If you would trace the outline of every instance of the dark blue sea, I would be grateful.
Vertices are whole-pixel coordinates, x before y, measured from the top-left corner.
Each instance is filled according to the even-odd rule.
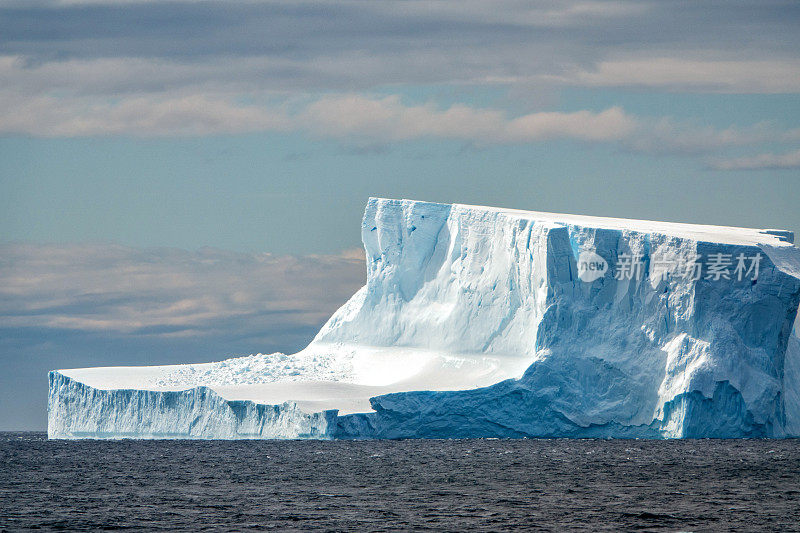
[[[800,441],[750,440],[725,441],[551,440],[261,441],[49,441],[41,433],[1,433],[0,438],[0,531],[46,530],[219,531],[277,530],[282,531],[391,531],[402,530],[491,531],[520,529],[544,531],[800,531]]]

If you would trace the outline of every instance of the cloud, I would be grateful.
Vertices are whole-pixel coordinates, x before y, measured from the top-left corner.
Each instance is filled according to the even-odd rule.
[[[299,117],[299,123],[308,130],[327,137],[351,137],[392,141],[434,137],[469,141],[477,144],[514,143],[528,143],[562,138],[598,141],[618,139],[628,134],[634,127],[634,119],[624,113],[622,109],[614,107],[598,113],[587,111],[569,112],[540,112],[509,119],[500,109],[479,109],[457,104],[443,110],[438,109],[432,104],[417,106],[404,106],[397,95],[377,99],[354,95],[339,97],[327,97],[312,103]]]
[[[616,106],[600,112],[585,111],[567,112],[541,112],[510,118],[502,110],[455,104],[442,110],[431,103],[420,105],[404,105],[399,96],[371,97],[355,94],[322,97],[301,106],[288,104],[267,106],[235,103],[219,97],[193,95],[169,99],[154,97],[132,97],[117,103],[98,103],[94,101],[48,97],[13,100],[0,98],[0,133],[23,134],[46,137],[85,136],[117,134],[147,136],[178,135],[198,135],[260,131],[297,131],[324,138],[376,142],[391,142],[425,138],[457,139],[479,144],[528,143],[562,138],[592,141],[610,141],[626,137],[635,128],[635,119]]]
[[[745,127],[716,128],[693,121],[678,121],[668,117],[640,119],[633,134],[624,139],[622,144],[625,149],[638,153],[661,154],[702,155],[732,147],[756,145],[770,142],[791,143],[800,140],[799,130],[784,130],[768,122],[764,122]]]
[[[709,167],[718,170],[748,170],[771,169],[789,169],[800,168],[800,149],[781,154],[766,153],[753,156],[736,158],[720,159],[710,162]]]
[[[638,90],[753,93],[800,93],[800,32],[795,31],[800,4],[775,0],[755,6],[745,1],[722,4],[687,2],[549,0],[535,3],[512,0],[489,3],[481,1],[326,2],[30,0],[0,2],[0,134],[57,137],[117,135],[150,136],[192,136],[266,131],[295,132],[338,141],[357,150],[380,150],[388,143],[418,139],[453,139],[477,146],[533,143],[559,139],[611,143],[631,152],[712,156],[728,147],[793,142],[789,133],[769,124],[721,129],[659,117],[634,116],[617,105],[602,109],[546,110],[529,100],[530,91],[553,92],[565,87],[634,87]],[[529,113],[445,101],[408,104],[398,95],[375,96],[374,88],[429,86],[465,87],[488,85],[506,88]]]
[[[114,1],[0,1],[0,56],[20,58],[23,68],[14,75],[34,96],[62,87],[79,94],[123,94],[138,90],[157,93],[199,92],[210,87],[223,87],[243,93],[279,91],[364,91],[388,84],[459,84],[629,86],[674,90],[744,92],[797,92],[799,35],[796,29],[800,6],[790,1],[706,3],[692,2],[549,0],[534,3],[517,0],[469,1],[336,2],[180,1],[119,2]]]
[[[112,334],[120,338],[141,337],[187,337],[203,338],[236,335],[257,339],[272,334],[271,346],[283,338],[292,347],[297,329],[313,330],[363,284],[365,279],[363,252],[352,250],[329,256],[276,256],[269,254],[244,254],[204,248],[196,252],[165,248],[140,249],[111,245],[49,245],[8,244],[0,246],[0,310],[4,328],[36,328],[43,330]]]
[[[796,143],[800,138],[800,130],[786,130],[770,123],[720,129],[692,121],[678,121],[668,117],[637,117],[616,106],[600,111],[583,110],[568,112],[541,111],[511,117],[503,109],[474,107],[457,103],[443,108],[432,104],[406,105],[399,95],[369,96],[358,94],[325,95],[314,100],[294,99],[259,104],[230,101],[221,96],[190,95],[178,98],[134,97],[115,103],[98,103],[92,100],[44,97],[0,105],[0,133],[50,137],[108,135],[160,136],[179,135],[186,136],[264,131],[299,132],[316,138],[337,140],[361,153],[381,152],[391,143],[423,139],[457,140],[481,147],[502,144],[529,144],[562,139],[596,143],[609,143],[635,153],[699,156],[717,153],[732,147],[752,146],[771,142]]]
[[[644,57],[633,59],[600,61],[590,68],[566,75],[559,80],[566,84],[591,86],[644,87],[671,90],[689,90],[709,92],[756,93],[800,93],[800,61],[795,58],[779,60],[737,60],[729,59],[709,60],[674,57]]]
[[[221,99],[199,95],[190,95],[177,98],[132,97],[116,103],[98,102],[86,99],[78,100],[45,96],[38,98],[0,98],[0,133],[21,134],[45,137],[63,137],[113,135],[156,136],[175,135],[192,136],[214,134],[239,133],[257,131],[280,131],[288,128],[287,118],[280,110],[240,105]]]
[[[509,122],[505,138],[520,142],[527,142],[560,138],[567,138],[591,141],[610,141],[622,139],[628,136],[636,128],[636,119],[625,113],[620,107],[612,107],[600,112],[580,111],[568,113],[548,112],[532,113],[515,119]]]
[[[634,119],[617,107],[598,112],[540,112],[509,119],[502,110],[487,108],[481,109],[459,104],[441,110],[431,103],[423,105],[404,105],[398,95],[376,97],[351,94],[323,97],[291,111],[289,104],[268,106],[235,103],[219,97],[193,95],[169,99],[141,97],[129,98],[117,103],[98,103],[91,100],[60,99],[48,96],[34,99],[0,99],[0,133],[23,134],[46,137],[83,136],[118,134],[143,136],[198,135],[260,131],[297,131],[324,138],[389,142],[426,138],[458,139],[480,144],[536,142],[562,138],[596,141],[605,141],[624,138],[634,128]]]
[[[723,147],[745,145],[748,138],[774,138],[780,135],[773,127],[716,129],[671,121],[668,117],[634,117],[618,106],[597,110],[552,111],[536,107],[532,114],[449,102],[408,105],[398,96],[373,96],[375,87],[444,85],[455,86],[493,85],[507,88],[530,110],[525,94],[567,87],[634,87],[645,90],[772,93],[800,93],[800,34],[793,23],[800,14],[797,3],[775,1],[755,7],[745,1],[722,5],[688,2],[550,0],[533,4],[516,0],[488,3],[481,1],[328,2],[184,1],[28,1],[0,1],[0,134],[52,137],[115,135],[155,136],[224,134],[263,131],[293,131],[361,146],[425,138],[458,139],[474,145],[539,142],[556,139],[617,143],[628,150],[647,153],[709,154]]]

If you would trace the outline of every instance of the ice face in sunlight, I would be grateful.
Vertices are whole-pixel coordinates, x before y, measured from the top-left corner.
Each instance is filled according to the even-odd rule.
[[[157,367],[76,369],[51,372],[48,431],[51,438],[352,438],[597,436],[654,438],[783,436],[800,435],[800,339],[796,320],[800,289],[800,255],[789,232],[602,218],[373,198],[367,204],[361,227],[367,262],[367,284],[333,315],[306,349],[294,355],[261,354],[214,363]]]

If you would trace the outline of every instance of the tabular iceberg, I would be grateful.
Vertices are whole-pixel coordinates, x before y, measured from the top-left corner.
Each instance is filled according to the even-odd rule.
[[[372,198],[368,202],[361,226],[368,272],[366,285],[332,316],[306,349],[294,355],[263,354],[206,364],[61,370],[49,373],[48,435],[52,438],[442,438],[471,437],[631,437],[656,438],[800,436],[800,249],[793,246],[791,232],[562,215],[472,206]]]

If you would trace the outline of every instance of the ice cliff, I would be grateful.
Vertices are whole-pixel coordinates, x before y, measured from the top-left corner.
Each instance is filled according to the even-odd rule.
[[[292,438],[639,437],[652,438],[800,436],[800,249],[793,246],[791,232],[575,216],[403,200],[369,199],[361,225],[368,272],[366,285],[335,313],[305,350],[295,355],[258,355],[198,365],[60,370],[50,373],[48,434],[52,438]]]

